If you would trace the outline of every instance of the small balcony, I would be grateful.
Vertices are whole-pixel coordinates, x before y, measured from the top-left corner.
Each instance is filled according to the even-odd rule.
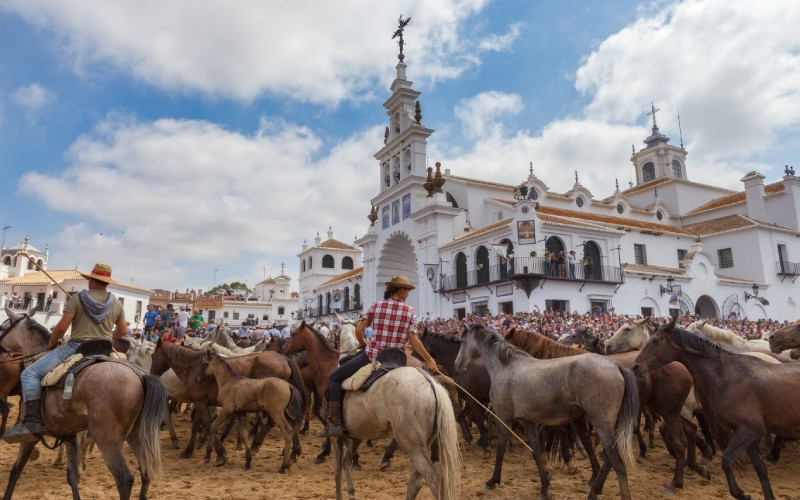
[[[622,283],[622,274],[619,267],[598,265],[583,266],[579,263],[575,265],[574,275],[571,271],[567,263],[560,267],[547,262],[541,257],[522,257],[513,259],[509,264],[491,266],[469,271],[465,273],[446,276],[442,279],[442,289],[446,292],[493,284],[511,280],[515,275],[538,275],[544,280],[570,281],[583,284],[589,282],[616,285]]]
[[[800,263],[790,262],[784,260],[776,262],[776,271],[778,275],[782,277],[781,282],[783,282],[787,277],[792,278],[792,284],[800,274]]]

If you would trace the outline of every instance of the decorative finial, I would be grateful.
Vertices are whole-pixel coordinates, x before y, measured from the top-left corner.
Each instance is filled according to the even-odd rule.
[[[532,160],[529,164],[529,172],[530,176],[533,176],[533,167]]]
[[[415,113],[414,118],[416,122],[416,123],[421,125],[422,114],[421,113],[421,108],[419,100],[417,100],[415,106]]]
[[[378,211],[377,207],[373,204],[372,203],[370,212],[368,216],[368,220],[370,221],[370,226],[374,226],[378,218]]]
[[[658,199],[658,191],[656,186],[654,189],[655,198]]]
[[[442,193],[442,187],[446,181],[445,180],[441,172],[441,165],[440,161],[435,163],[436,168],[436,172],[434,177],[435,191],[437,193]]]
[[[404,56],[403,52],[404,42],[403,33],[405,28],[410,22],[411,18],[409,17],[404,20],[402,14],[398,20],[398,29],[393,33],[392,39],[399,38],[398,42],[399,48],[398,60],[402,62],[404,60]]]
[[[576,169],[575,171],[575,184],[578,184],[579,182],[578,173]]]
[[[615,185],[616,191],[619,191],[619,187],[618,178],[615,178]]]
[[[655,108],[654,103],[651,102],[651,111],[647,113],[648,116],[652,115],[653,126],[653,130],[658,130],[656,118],[656,113],[661,110],[659,108]]]
[[[635,146],[636,145],[632,144],[632,154],[636,155],[634,154],[636,154]],[[388,128],[387,129],[388,131]]]
[[[428,193],[427,197],[432,197],[435,191],[435,184],[433,174],[433,168],[429,166],[427,169],[427,176],[426,181],[423,185],[423,187],[426,191]]]
[[[281,275],[285,274],[284,273],[284,263],[281,263]]]
[[[389,128],[390,127],[386,126],[384,136],[384,144],[386,145],[388,141],[389,133]]]
[[[785,168],[784,172],[786,176],[793,176],[795,175],[795,171],[793,166],[789,166],[788,164],[784,166],[786,167]]]

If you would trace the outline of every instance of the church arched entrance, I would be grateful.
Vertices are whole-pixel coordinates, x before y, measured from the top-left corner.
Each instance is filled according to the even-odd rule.
[[[390,281],[393,276],[405,275],[415,287],[419,286],[415,251],[409,237],[401,232],[390,237],[383,246],[378,262],[376,277],[376,299],[382,299],[385,288],[385,282]],[[418,289],[411,291],[406,302],[417,311],[419,308],[419,300]]]
[[[719,316],[719,310],[716,303],[713,298],[707,295],[701,295],[695,303],[695,313],[702,318],[715,318]]]
[[[591,264],[590,275],[585,277],[588,279],[597,280],[603,280],[602,269],[602,262],[600,250],[597,244],[592,241],[587,241],[584,245],[584,255],[591,259]],[[585,268],[584,272],[586,272]]]

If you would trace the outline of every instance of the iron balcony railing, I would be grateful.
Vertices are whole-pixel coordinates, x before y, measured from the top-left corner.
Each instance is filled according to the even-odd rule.
[[[442,282],[442,290],[449,291],[474,287],[510,280],[513,275],[522,274],[536,274],[541,275],[549,280],[571,281],[582,282],[587,281],[611,284],[618,284],[622,282],[622,274],[619,267],[599,265],[584,266],[580,263],[576,263],[573,274],[567,262],[562,266],[548,262],[541,257],[522,257],[517,258],[505,265],[499,264],[443,277]]]
[[[800,263],[796,263],[787,261],[777,261],[776,266],[777,274],[781,275],[792,276],[796,276],[800,275]]]

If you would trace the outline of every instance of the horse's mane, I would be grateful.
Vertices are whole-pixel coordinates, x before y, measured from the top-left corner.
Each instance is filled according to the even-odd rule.
[[[42,325],[32,318],[28,317],[25,322],[25,323],[28,328],[36,333],[40,334],[45,341],[49,341],[50,337],[50,332],[46,327]]]
[[[165,350],[170,360],[177,365],[184,368],[189,368],[198,365],[204,355],[204,351],[172,344],[168,342],[161,342],[160,346]]]
[[[496,332],[482,325],[478,324],[471,327],[471,331],[479,345],[492,350],[496,354],[502,365],[507,365],[512,361],[520,356],[529,356],[526,352],[507,342]]]
[[[217,361],[219,365],[223,365],[223,368],[230,377],[235,380],[239,379],[243,377],[236,372],[227,362],[224,357],[214,351],[210,351],[212,355],[213,361]]]
[[[699,333],[711,341],[717,343],[722,343],[733,346],[740,347],[744,346],[745,340],[727,330],[708,324],[702,324],[699,320],[689,325],[687,330]]]
[[[517,329],[511,331],[506,337],[512,344],[533,356],[540,359],[551,359],[584,354],[588,352],[583,349],[573,347],[560,344],[538,333]]]
[[[323,348],[328,351],[334,353],[339,354],[339,352],[332,348],[327,340],[324,335],[310,325],[306,323],[306,327],[311,331],[316,339]]]
[[[730,354],[736,354],[724,348],[720,345],[700,335],[699,335],[677,327],[672,330],[670,340],[674,347],[688,352],[697,354],[703,357],[714,358],[718,358],[722,352]]]

